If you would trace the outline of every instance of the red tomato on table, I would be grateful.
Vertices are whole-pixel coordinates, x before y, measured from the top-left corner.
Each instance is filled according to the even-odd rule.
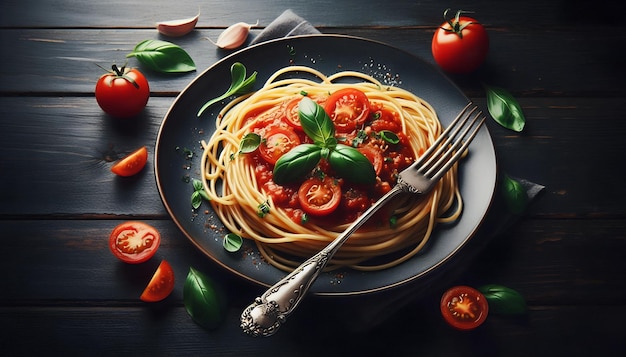
[[[452,73],[468,73],[473,71],[479,67],[484,61],[487,55],[489,47],[489,42],[488,35],[483,25],[473,18],[465,16],[460,16],[463,11],[458,11],[454,19],[445,21],[436,31],[432,40],[432,53],[436,62],[444,71]],[[444,12],[445,19],[449,9]]]
[[[109,237],[109,247],[112,253],[118,258],[126,263],[135,264],[142,263],[150,259],[156,252],[160,244],[161,238],[157,229],[145,223],[136,221],[127,221],[114,228]]]
[[[467,286],[456,286],[445,292],[440,302],[440,309],[444,320],[454,327],[461,330],[468,330],[473,329],[479,326],[486,320],[489,310],[488,303],[484,295],[477,290]]]
[[[124,67],[119,68],[114,64],[110,72],[100,77],[96,84],[95,91],[95,96],[98,104],[104,112],[112,116],[118,118],[128,118],[133,117],[140,113],[146,105],[150,95],[150,91],[148,82],[144,75],[136,69],[132,69]]]
[[[111,169],[112,172],[120,176],[124,176],[125,177],[134,175],[138,173],[143,169],[147,162],[148,156],[148,152],[145,146],[138,149],[125,157],[116,163]]]
[[[140,300],[147,302],[156,302],[164,299],[171,294],[174,288],[175,280],[174,272],[170,264],[165,260],[163,260],[158,267],[150,281],[140,296]]]

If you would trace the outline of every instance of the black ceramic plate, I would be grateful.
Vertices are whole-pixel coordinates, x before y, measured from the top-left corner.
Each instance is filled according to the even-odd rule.
[[[195,246],[212,259],[233,273],[262,285],[270,286],[286,274],[262,260],[253,242],[246,242],[240,252],[230,253],[222,247],[222,239],[225,233],[222,224],[212,213],[210,205],[206,203],[197,211],[192,210],[190,199],[193,189],[187,178],[200,177],[200,140],[208,138],[214,129],[215,114],[223,105],[214,105],[200,118],[196,118],[197,111],[207,100],[221,95],[230,85],[230,67],[235,62],[242,62],[250,73],[258,71],[257,87],[262,85],[268,77],[278,69],[293,64],[310,66],[328,75],[345,70],[355,70],[372,75],[385,84],[399,86],[416,94],[432,104],[445,127],[470,100],[446,77],[437,69],[412,55],[382,43],[364,39],[337,35],[313,35],[280,39],[247,48],[228,56],[203,72],[182,91],[166,114],[158,134],[155,152],[155,170],[158,188],[165,206],[174,221]],[[439,226],[423,253],[396,267],[378,272],[356,272],[349,269],[322,274],[312,287],[311,292],[320,295],[348,295],[383,290],[425,277],[451,259],[476,232],[490,206],[496,183],[496,162],[494,148],[487,128],[483,127],[470,147],[470,154],[462,163],[460,173],[460,188],[466,205],[462,217],[455,225]],[[190,159],[187,155],[188,151],[195,153]]]

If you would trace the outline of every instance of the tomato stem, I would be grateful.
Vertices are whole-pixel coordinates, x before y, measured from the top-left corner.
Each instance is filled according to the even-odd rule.
[[[449,8],[444,11],[443,15],[444,19],[450,27],[449,29],[447,28],[441,27],[441,29],[447,32],[457,34],[462,40],[463,36],[462,31],[468,26],[475,23],[470,21],[463,24],[460,23],[460,17],[462,13],[474,13],[471,11],[458,10],[455,15],[454,19],[448,19],[448,13],[451,9]]]

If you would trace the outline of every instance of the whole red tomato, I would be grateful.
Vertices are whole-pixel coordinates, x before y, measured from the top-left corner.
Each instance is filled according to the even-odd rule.
[[[150,91],[148,82],[144,75],[136,69],[132,69],[124,67],[119,68],[114,64],[111,71],[100,77],[96,84],[95,93],[96,99],[101,109],[113,117],[122,118],[128,118],[133,117],[140,113],[146,105],[150,95]]]
[[[460,15],[464,12],[459,10],[453,19],[447,19],[447,14],[450,9],[447,9],[444,13],[445,22],[436,30],[432,40],[432,53],[436,62],[444,71],[452,73],[468,73],[473,71],[479,67],[484,61],[487,55],[489,47],[489,40],[488,35],[484,27],[476,19]]]

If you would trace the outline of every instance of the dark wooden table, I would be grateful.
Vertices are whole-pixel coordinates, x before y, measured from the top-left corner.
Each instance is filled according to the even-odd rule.
[[[4,0],[0,6],[0,232],[0,355],[125,355],[290,356],[345,355],[433,356],[470,355],[527,356],[620,355],[626,351],[624,324],[626,320],[626,187],[621,171],[626,149],[624,44],[623,4],[610,1],[448,1],[382,1],[378,3],[358,1],[166,1]],[[519,101],[527,117],[527,127],[520,135],[489,121],[501,171],[545,185],[545,189],[513,227],[481,246],[478,254],[466,260],[427,292],[398,291],[350,299],[310,297],[277,335],[270,338],[250,338],[239,331],[239,312],[263,289],[226,272],[194,248],[168,216],[157,191],[151,158],[143,173],[127,181],[110,175],[111,160],[145,144],[152,154],[159,125],[177,94],[200,72],[229,53],[217,50],[205,37],[216,38],[223,29],[237,21],[260,22],[254,36],[289,7],[325,33],[349,34],[382,41],[433,62],[429,42],[446,6],[471,10],[487,26],[492,46],[486,64],[474,74],[450,77],[473,101],[485,105],[483,82],[508,89]],[[168,76],[145,70],[153,92],[144,113],[131,124],[119,125],[97,107],[93,92],[101,71],[96,65],[120,63],[139,40],[159,38],[153,22],[195,15],[200,6],[201,16],[196,32],[171,40],[185,48],[196,62],[199,72]],[[491,315],[484,326],[469,333],[452,330],[438,315],[437,302],[444,288],[457,284],[481,285],[493,282],[516,289],[525,297],[530,311],[521,317]],[[206,273],[226,289],[229,298],[228,319],[216,330],[204,330],[191,320],[182,304],[182,285],[190,265]],[[114,226],[128,219],[143,220],[157,227],[165,238],[156,257],[141,266],[123,265],[107,250],[107,236]],[[137,298],[161,258],[170,261],[178,277],[174,293],[161,304],[148,305]],[[339,312],[366,306],[355,320]]]

